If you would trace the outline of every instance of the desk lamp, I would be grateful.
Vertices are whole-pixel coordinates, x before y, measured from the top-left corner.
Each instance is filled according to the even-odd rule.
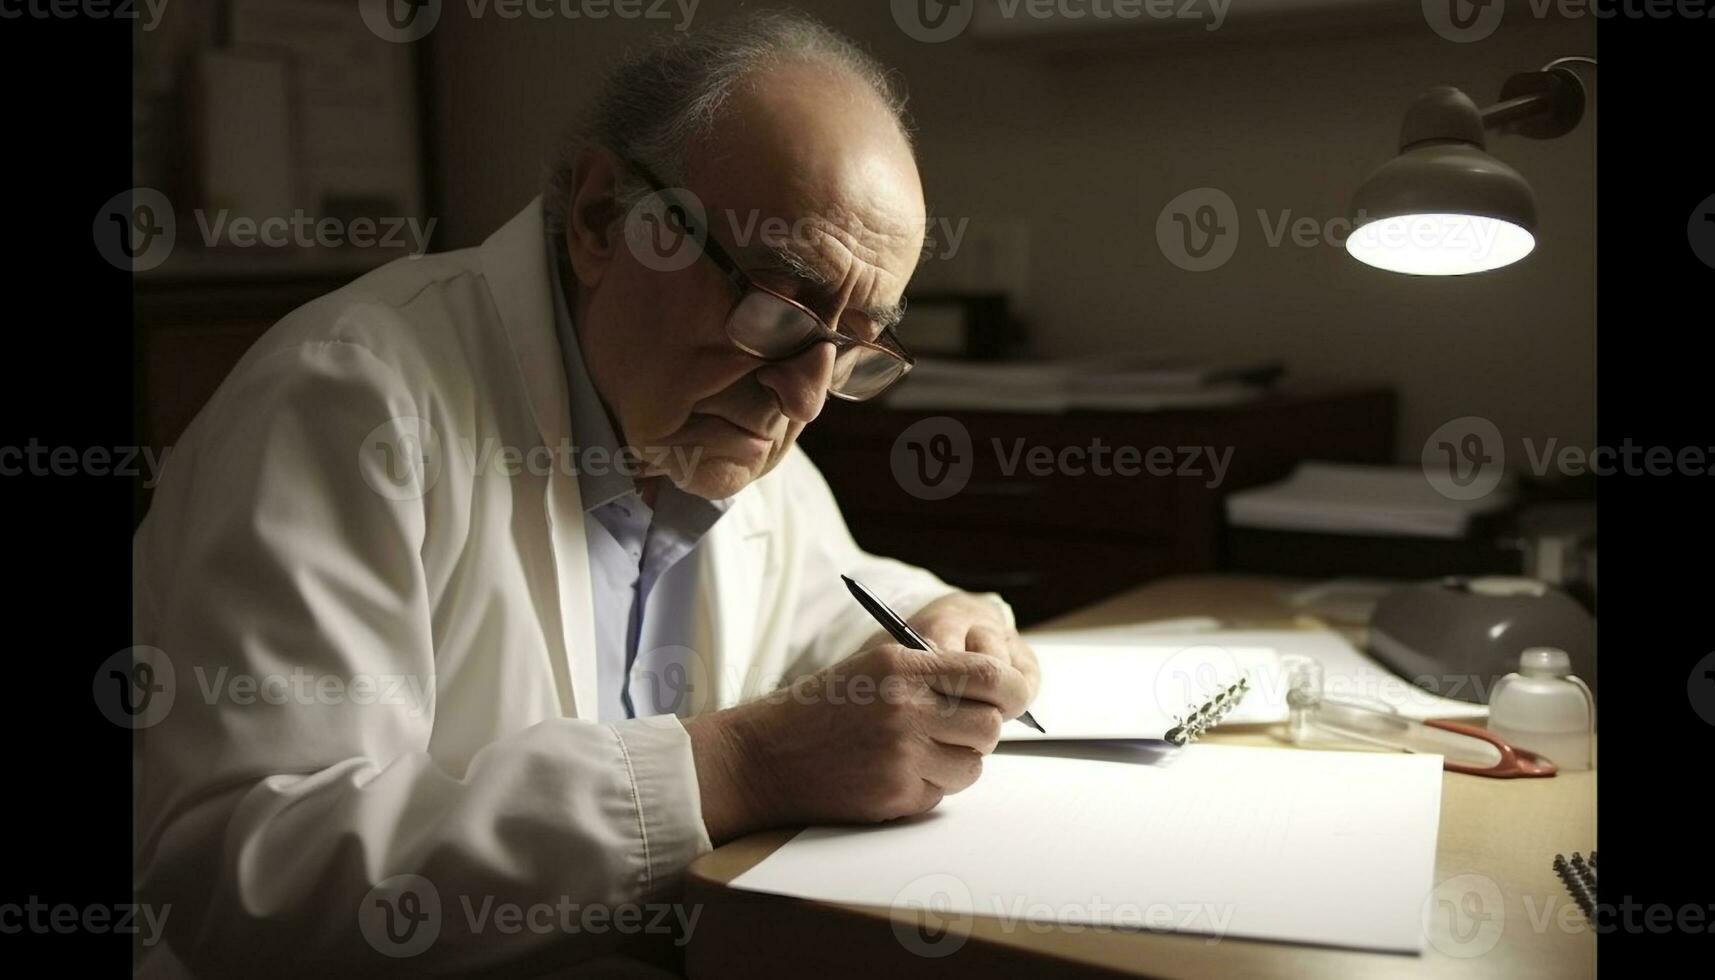
[[[1507,131],[1538,139],[1556,138],[1573,130],[1583,115],[1587,97],[1580,77],[1566,65],[1577,62],[1595,65],[1595,59],[1575,56],[1554,60],[1540,70],[1512,75],[1502,86],[1499,103],[1481,109],[1461,89],[1439,85],[1420,94],[1407,111],[1401,134],[1399,155],[1372,172],[1353,196],[1354,230],[1346,242],[1353,258],[1384,270],[1417,275],[1462,275],[1503,267],[1524,258],[1535,246],[1536,201],[1529,184],[1516,170],[1486,152],[1485,130]]]

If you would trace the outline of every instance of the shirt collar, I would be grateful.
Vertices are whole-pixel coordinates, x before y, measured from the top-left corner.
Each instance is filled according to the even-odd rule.
[[[620,445],[606,409],[589,378],[570,311],[566,283],[571,269],[563,246],[551,233],[545,240],[551,277],[556,333],[560,343],[568,383],[574,458],[584,512],[588,513],[627,494],[636,493],[636,482],[618,465]],[[713,501],[681,490],[665,480],[655,506],[658,512],[664,505],[680,513],[704,530],[732,506],[735,496]],[[590,449],[605,453],[606,466],[582,465]]]

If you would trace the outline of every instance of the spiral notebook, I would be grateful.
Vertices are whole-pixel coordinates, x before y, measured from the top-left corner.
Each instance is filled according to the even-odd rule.
[[[1111,739],[1164,741],[1178,746],[1194,741],[1217,723],[1240,724],[1276,723],[1287,719],[1278,652],[1271,647],[1176,642],[1111,645],[1047,642],[1033,644],[1043,676],[1040,690],[1030,711],[1046,730],[1045,734],[1023,725],[1007,725],[1002,737],[1007,741]]]

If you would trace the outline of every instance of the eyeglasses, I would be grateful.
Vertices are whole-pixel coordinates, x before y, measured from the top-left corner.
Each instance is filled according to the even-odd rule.
[[[834,327],[807,306],[759,282],[741,268],[706,230],[699,240],[700,251],[720,269],[739,294],[728,313],[725,328],[731,342],[747,354],[768,361],[787,360],[820,343],[831,343],[836,351],[829,393],[846,401],[862,401],[875,397],[901,379],[914,366],[914,358],[902,347],[892,326],[877,328],[872,336],[860,337]],[[668,216],[679,225],[679,232],[695,235],[689,226],[688,209],[648,169],[634,161],[625,161],[665,203]]]

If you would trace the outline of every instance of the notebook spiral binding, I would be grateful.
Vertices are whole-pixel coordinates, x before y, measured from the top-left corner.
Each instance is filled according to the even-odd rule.
[[[1573,852],[1569,861],[1564,855],[1556,854],[1553,865],[1555,871],[1588,920],[1594,923],[1597,900],[1596,852],[1592,851],[1588,863],[1579,852]]]
[[[1176,746],[1184,746],[1194,741],[1219,722],[1243,697],[1249,689],[1249,677],[1241,677],[1238,681],[1218,693],[1208,701],[1191,709],[1189,715],[1183,719],[1175,718],[1177,724],[1166,732],[1163,739]]]

